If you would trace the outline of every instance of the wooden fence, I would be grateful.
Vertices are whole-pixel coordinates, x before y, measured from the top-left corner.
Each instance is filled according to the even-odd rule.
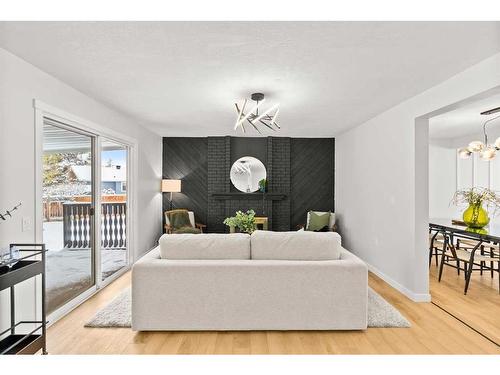
[[[43,201],[43,209],[44,221],[59,221],[63,220],[63,205],[68,201]],[[101,202],[106,203],[119,202],[126,203],[126,194],[114,194],[110,195],[103,195],[101,198]],[[90,202],[92,198],[90,195],[83,195],[71,198],[76,202]]]
[[[43,209],[44,221],[58,221],[62,220],[63,216],[63,201],[47,201],[43,202]]]
[[[91,243],[92,223],[90,212],[91,204],[86,202],[68,202],[63,204],[63,222],[64,244],[65,248],[89,248]],[[113,202],[111,203],[102,203],[100,215],[101,248],[112,249],[126,249],[126,202]]]

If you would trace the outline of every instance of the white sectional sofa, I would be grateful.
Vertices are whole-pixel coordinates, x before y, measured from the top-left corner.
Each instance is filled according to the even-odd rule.
[[[244,234],[193,234],[164,235],[160,240],[160,245],[142,258],[134,266],[132,272],[132,329],[138,331],[161,330],[349,330],[367,329],[367,267],[360,259],[341,247],[340,236],[334,233],[288,232],[272,232],[256,231],[251,236]]]

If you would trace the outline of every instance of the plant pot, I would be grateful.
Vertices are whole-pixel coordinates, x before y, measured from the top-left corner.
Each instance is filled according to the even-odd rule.
[[[482,228],[488,224],[490,219],[489,220],[488,212],[479,204],[471,205],[464,211],[463,216],[463,220],[469,228]]]
[[[234,226],[229,226],[230,230],[230,233],[236,233],[236,229],[238,229]]]

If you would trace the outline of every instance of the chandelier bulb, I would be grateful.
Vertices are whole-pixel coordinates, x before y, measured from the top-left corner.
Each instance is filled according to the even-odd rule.
[[[496,139],[495,142],[495,147],[498,149],[500,149],[500,137]]]
[[[484,143],[480,141],[474,141],[469,143],[468,148],[470,150],[473,152],[478,152],[482,151],[485,147]]]
[[[488,147],[479,153],[482,160],[487,161],[493,160],[495,158],[496,154],[496,149],[493,147]]]
[[[471,151],[467,148],[462,148],[458,150],[458,154],[461,159],[467,159],[472,155],[472,151]]]

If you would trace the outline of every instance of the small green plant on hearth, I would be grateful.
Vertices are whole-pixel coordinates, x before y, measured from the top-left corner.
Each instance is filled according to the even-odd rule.
[[[258,184],[259,188],[259,191],[263,193],[267,192],[266,191],[267,185],[267,181],[264,177],[264,179],[261,179]]]
[[[235,216],[226,218],[223,223],[228,226],[233,230],[233,228],[238,228],[240,232],[252,234],[251,233],[256,230],[255,217],[255,210],[249,210],[245,212],[237,211]]]

